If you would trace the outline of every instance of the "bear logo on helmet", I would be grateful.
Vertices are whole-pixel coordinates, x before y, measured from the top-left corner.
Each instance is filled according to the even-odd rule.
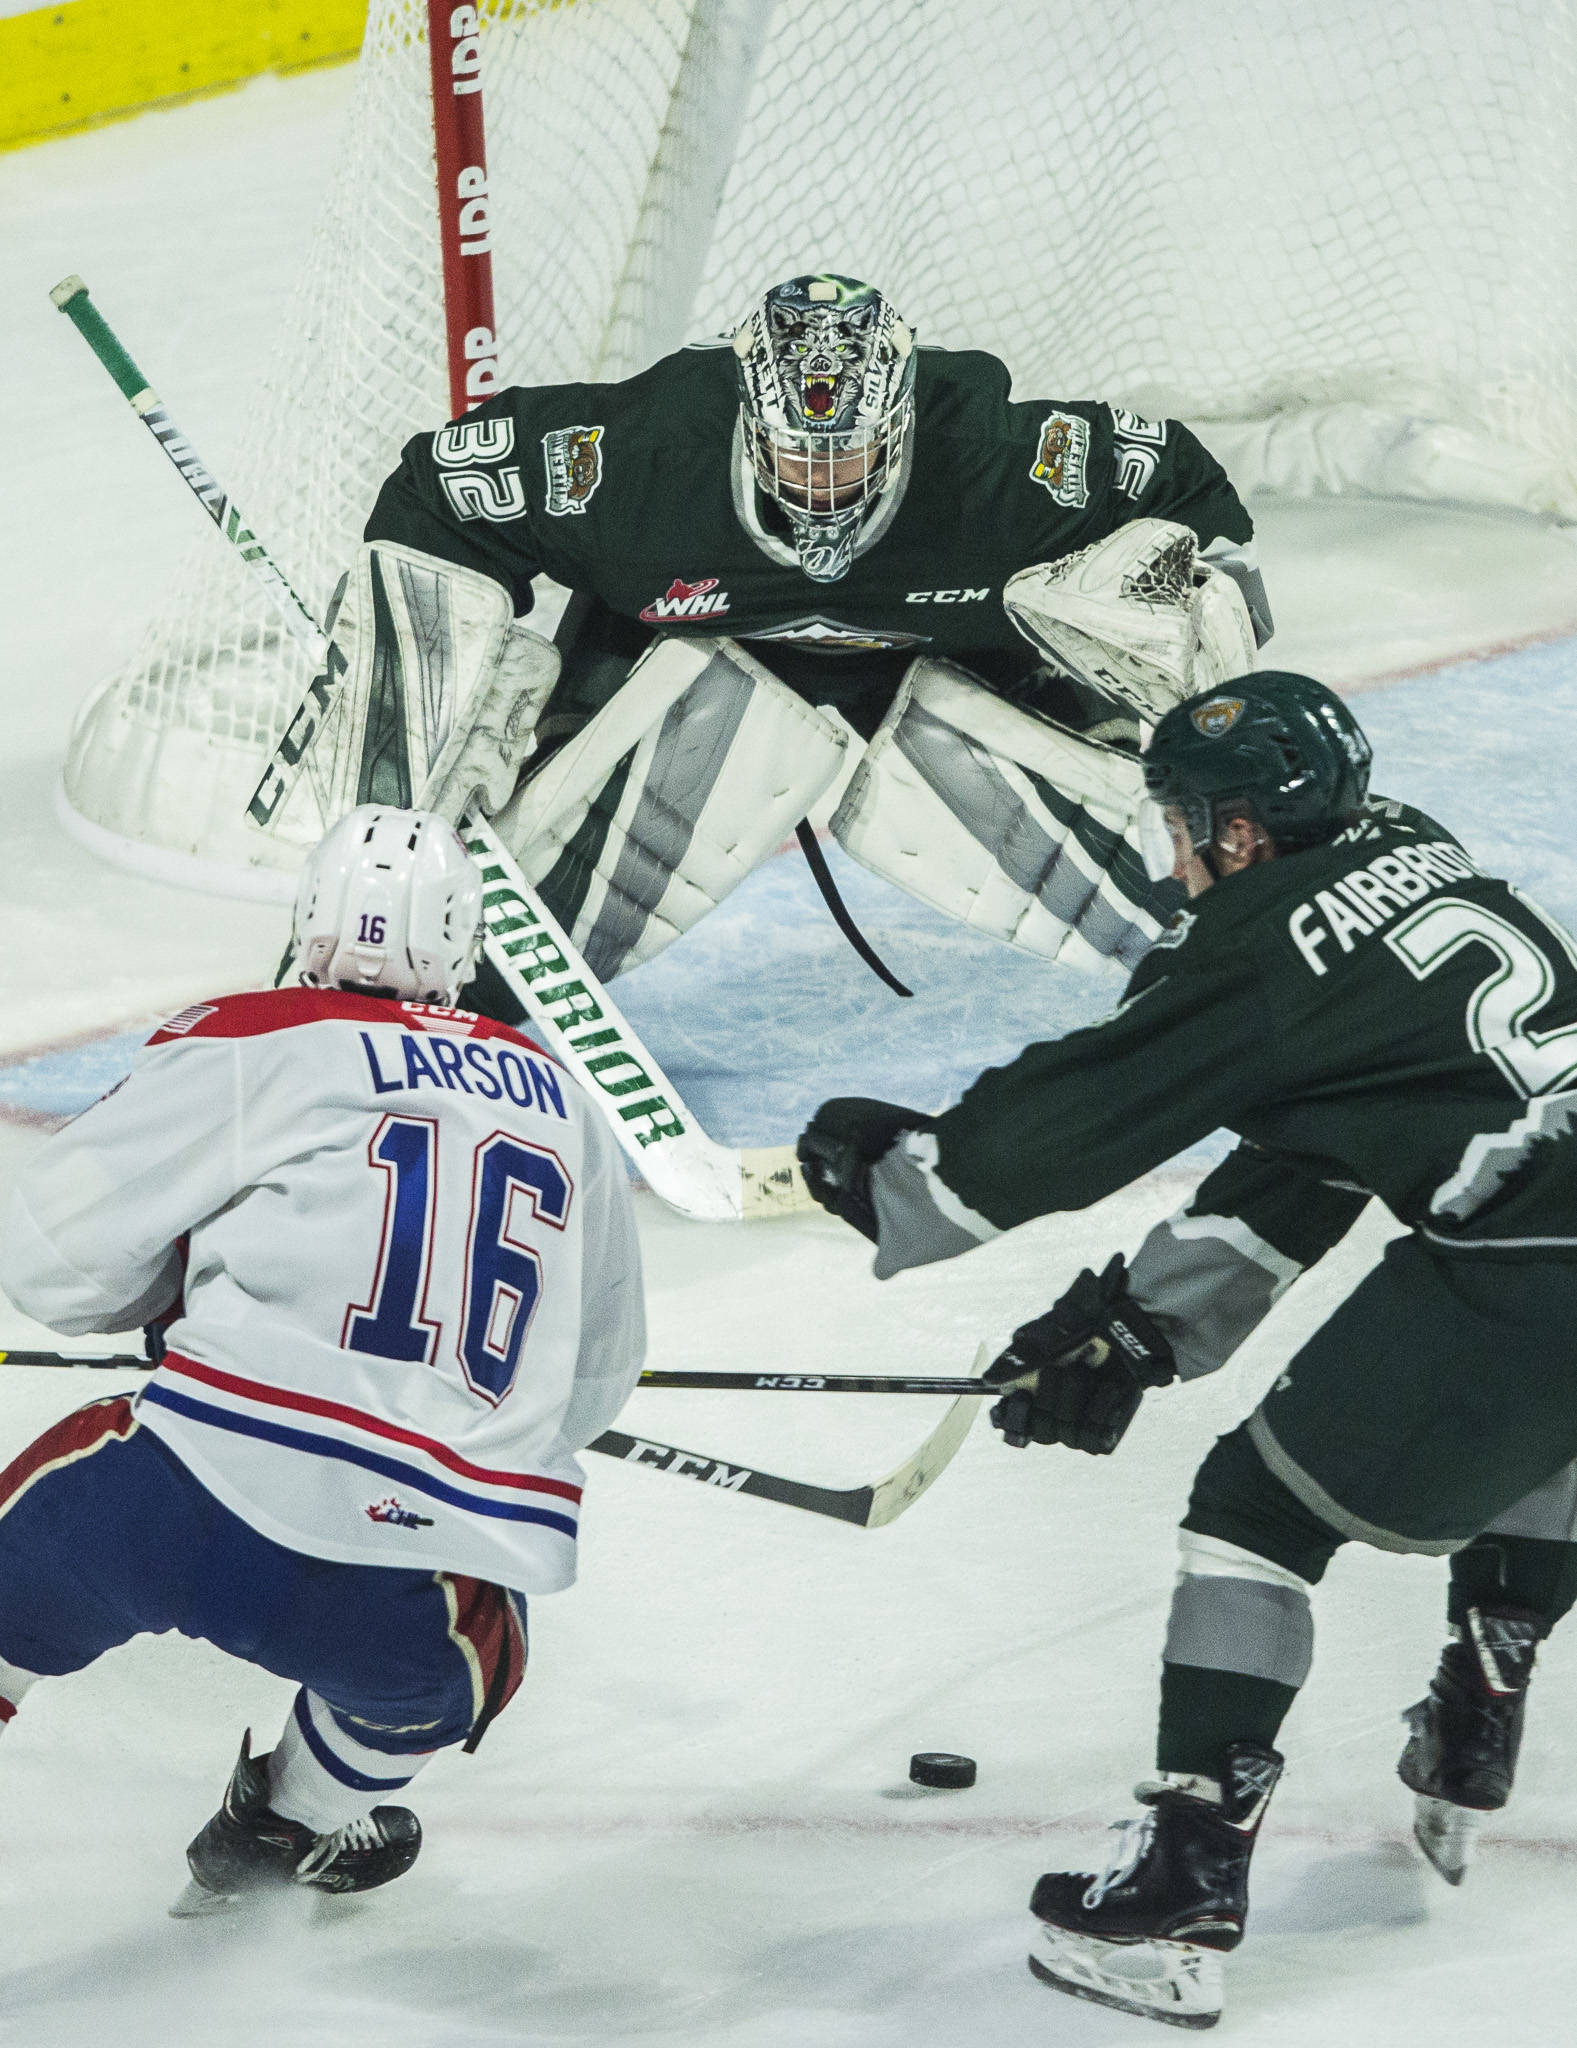
[[[1214,697],[1190,712],[1190,721],[1201,735],[1207,738],[1221,737],[1231,730],[1244,710],[1244,700],[1239,698]]]

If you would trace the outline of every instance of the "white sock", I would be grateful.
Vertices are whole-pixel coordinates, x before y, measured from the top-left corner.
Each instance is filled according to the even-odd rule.
[[[321,1834],[331,1833],[368,1814],[376,1805],[392,1803],[435,1752],[389,1753],[363,1745],[347,1734],[320,1698],[302,1688],[271,1758],[269,1803],[274,1811]]]

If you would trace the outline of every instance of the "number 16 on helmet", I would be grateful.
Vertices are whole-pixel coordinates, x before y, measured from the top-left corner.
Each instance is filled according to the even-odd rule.
[[[365,804],[342,817],[307,858],[297,891],[293,930],[294,968],[303,986],[344,988],[402,999],[452,1005],[473,970],[481,934],[482,882],[454,828],[434,813]]]

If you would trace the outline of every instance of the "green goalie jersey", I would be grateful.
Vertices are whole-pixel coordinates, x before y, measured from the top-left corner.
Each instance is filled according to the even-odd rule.
[[[532,577],[542,573],[654,632],[716,634],[830,655],[910,648],[955,657],[991,681],[1013,680],[1040,661],[1002,611],[1002,586],[1018,569],[1075,551],[1141,515],[1189,524],[1205,550],[1242,583],[1262,640],[1270,626],[1251,552],[1253,526],[1222,469],[1185,427],[1087,401],[1013,402],[1006,366],[985,352],[919,350],[909,474],[890,520],[836,583],[815,583],[801,571],[776,508],[758,492],[742,445],[733,350],[726,344],[686,347],[625,382],[508,389],[460,421],[411,441],[376,502],[365,537],[402,542],[487,574],[511,589],[518,612],[530,609]]]
[[[878,1274],[946,1255],[1037,1215],[1089,1205],[1224,1125],[1247,1142],[1202,1194],[1217,1212],[1281,1214],[1259,1230],[1282,1243],[1295,1270],[1321,1254],[1372,1193],[1438,1250],[1507,1257],[1577,1258],[1577,944],[1516,887],[1481,873],[1456,841],[1416,810],[1378,801],[1332,842],[1250,868],[1209,889],[1181,913],[1136,970],[1123,1004],[1101,1023],[1028,1048],[1010,1065],[984,1073],[930,1131],[910,1135],[878,1164],[873,1183],[881,1229]]]

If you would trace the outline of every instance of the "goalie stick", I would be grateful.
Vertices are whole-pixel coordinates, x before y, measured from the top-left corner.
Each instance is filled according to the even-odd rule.
[[[867,1390],[882,1392],[961,1389],[941,1419],[913,1453],[880,1480],[842,1490],[792,1479],[618,1430],[604,1431],[586,1449],[727,1491],[743,1493],[863,1527],[883,1527],[905,1512],[933,1483],[957,1453],[979,1413],[978,1395],[1002,1391],[977,1384],[989,1358],[989,1346],[980,1346],[972,1378],[959,1381],[873,1381]],[[0,1350],[0,1365],[151,1371],[151,1361],[129,1354],[74,1355],[40,1350]],[[753,1390],[829,1391],[829,1382],[810,1376],[798,1387],[791,1376],[772,1376],[642,1373],[640,1385],[726,1386],[738,1382]]]
[[[679,1213],[702,1221],[753,1220],[813,1207],[789,1146],[737,1150],[709,1138],[541,900],[479,808],[458,829],[483,876],[484,953],[545,1043],[599,1104],[620,1144],[654,1194]],[[285,626],[312,660],[315,680],[266,766],[248,811],[255,824],[276,814],[300,778],[310,745],[334,710],[340,673],[325,635],[234,504],[196,453],[96,307],[82,278],[72,275],[51,290],[51,300],[72,322],[204,508],[273,601]]]

